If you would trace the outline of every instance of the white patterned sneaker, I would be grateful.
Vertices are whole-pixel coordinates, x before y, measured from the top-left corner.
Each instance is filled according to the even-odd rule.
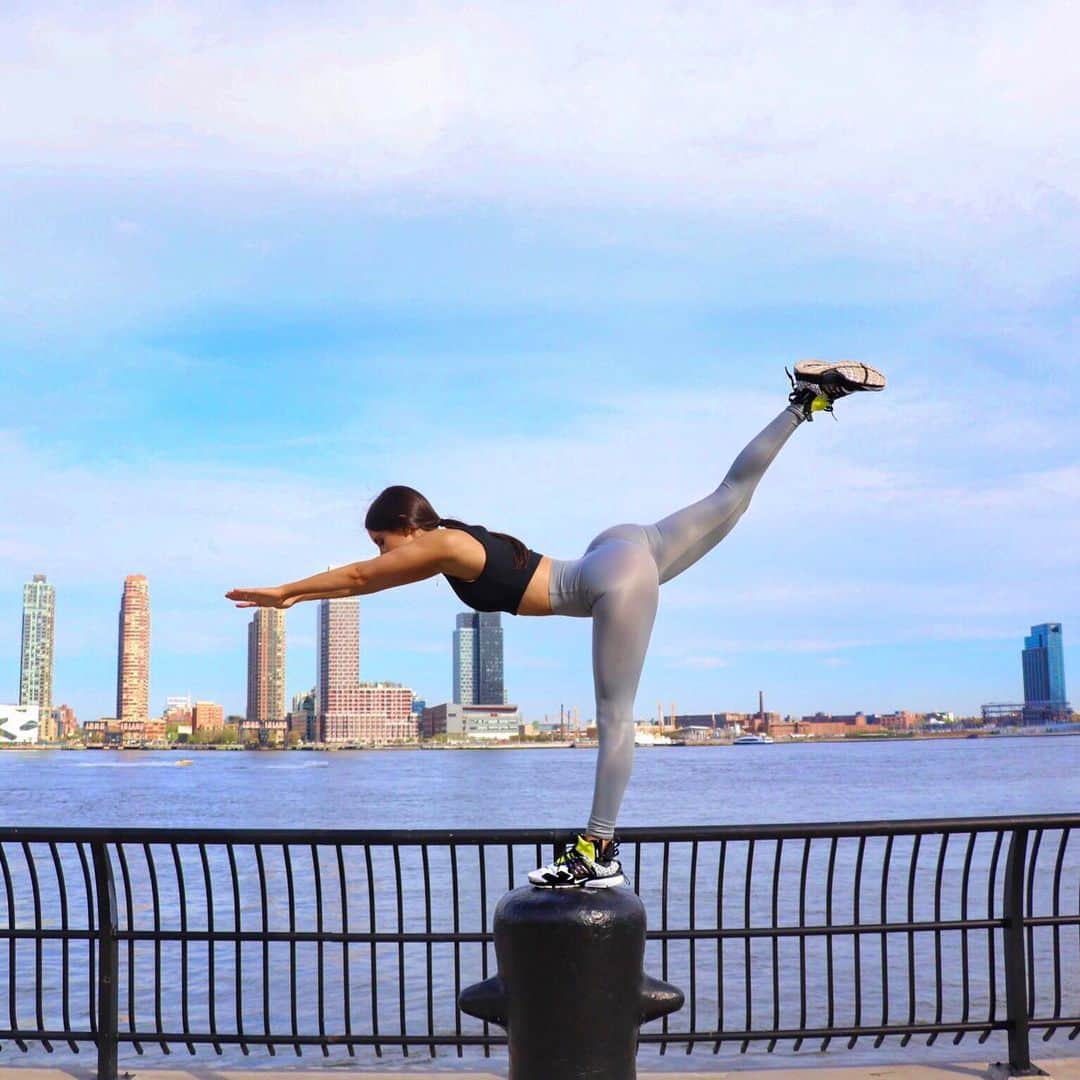
[[[601,859],[595,843],[579,835],[574,843],[567,843],[565,850],[550,864],[528,873],[528,881],[535,886],[553,888],[604,888],[627,884],[618,858],[618,845],[613,841],[604,852],[607,858]]]
[[[815,412],[823,411],[833,413],[833,401],[850,394],[862,391],[882,391],[886,385],[885,375],[862,362],[845,361],[841,362],[801,361],[795,365],[795,374],[788,373],[793,388],[788,401],[802,411],[803,419],[812,420]]]
[[[877,370],[861,362],[846,361],[840,362],[802,361],[795,364],[795,379],[797,383],[804,383],[818,386],[822,393],[834,399],[858,391],[882,391],[886,385],[885,376]]]

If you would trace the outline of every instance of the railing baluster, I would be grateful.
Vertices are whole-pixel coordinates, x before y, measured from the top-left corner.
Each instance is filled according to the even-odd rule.
[[[1026,859],[1028,830],[1021,827],[1013,831],[1006,862],[1004,906],[1004,949],[1010,1068],[1015,1072],[1023,1072],[1031,1069],[1028,1014],[1024,924],[1024,871]]]
[[[980,1044],[985,1043],[992,1033],[992,1024],[997,1020],[997,976],[995,934],[995,926],[987,928],[987,951],[989,995],[987,1020],[988,1026],[979,1039]],[[987,913],[990,920],[995,918],[995,903],[997,892],[997,870],[1004,834],[1000,830],[996,832],[987,879]]]
[[[915,923],[915,884],[922,837],[921,833],[916,833],[913,840],[909,866],[907,897],[907,918],[909,925]],[[913,930],[909,930],[907,936],[908,988],[909,1026],[914,1026],[917,1008],[915,982],[916,977],[915,954],[915,935]],[[905,1033],[901,1040],[901,1047],[906,1047],[911,1038],[911,1033]]]
[[[0,872],[3,878],[7,900],[8,918],[7,923],[10,934],[8,941],[8,974],[9,978],[8,995],[9,1021],[13,1039],[20,1050],[24,1053],[28,1051],[28,1045],[19,1034],[19,1024],[17,1016],[17,939],[13,933],[17,924],[14,886],[3,843],[0,840]],[[91,965],[90,976],[90,983],[93,984],[93,968]],[[91,996],[91,1013],[93,1013],[93,996]],[[93,956],[93,945],[91,939],[91,956]]]
[[[37,933],[34,938],[35,1002],[35,1012],[40,1040],[46,1051],[53,1052],[51,1043],[44,1035],[46,1028],[44,1016],[43,979],[43,954],[44,942],[41,933],[44,927],[39,883],[33,853],[28,842],[24,841],[21,845],[31,886],[34,918],[34,928]]]
[[[299,1034],[298,1021],[297,976],[296,905],[295,886],[288,843],[283,843],[282,850],[286,881],[288,913],[290,983],[290,1009],[292,1033],[294,1037]],[[297,1040],[294,1044],[294,1051],[297,1057],[302,1056],[301,1045]]]
[[[171,843],[171,847],[177,882],[179,902],[181,961],[181,999],[182,1025],[185,1036],[191,1033],[189,1014],[189,996],[188,931],[188,907],[186,897],[186,888],[183,867],[177,843]],[[189,1052],[193,1057],[196,1052],[193,1042],[185,1040]]]
[[[378,968],[377,947],[374,936],[376,932],[376,905],[371,844],[364,844],[364,854],[368,897],[369,919],[368,929],[372,936],[370,946],[370,977],[372,1032],[375,1039],[374,1047],[377,1058],[382,1056],[382,1047],[379,1035],[378,988]]]
[[[340,901],[342,942],[342,976],[344,1021],[347,1049],[350,1056],[355,1056],[355,1045],[352,1039],[351,990],[349,936],[349,911],[346,869],[342,844],[338,843],[335,847],[338,872]]]
[[[397,931],[399,938],[397,945],[398,959],[399,1023],[402,1039],[401,1046],[403,1056],[409,1057],[407,1022],[406,997],[406,960],[404,940],[400,937],[404,932],[404,904],[399,844],[394,844],[392,850],[393,854],[397,923]]]
[[[135,938],[133,933],[135,926],[131,880],[123,843],[117,843],[115,847],[124,887],[126,922],[126,927],[129,932],[127,944],[128,990],[128,1031],[134,1035],[136,1028],[136,1023]],[[133,1038],[133,1044],[137,1053],[143,1053],[140,1039]]]
[[[162,1015],[161,944],[161,908],[155,863],[150,842],[144,842],[143,847],[144,857],[146,861],[151,890],[153,918],[154,966],[155,1033],[160,1037],[164,1031]],[[171,1054],[171,1048],[164,1038],[159,1038],[158,1042],[165,1055]]]
[[[751,938],[748,933],[744,940],[744,978],[745,1000],[745,1031],[753,1031],[752,980],[752,961]],[[747,844],[746,869],[744,889],[743,929],[750,930],[752,922],[751,900],[755,841],[752,837]],[[745,1038],[741,1044],[740,1053],[747,1053],[750,1040]]]
[[[690,1032],[696,1032],[697,1001],[696,976],[696,937],[692,934],[696,927],[697,869],[698,863],[698,841],[694,840],[691,844],[691,855],[688,906],[688,923],[691,934],[689,941],[689,968],[690,990],[689,999],[690,1021]],[[692,1038],[687,1043],[686,1054],[691,1054],[695,1044]]]
[[[935,1024],[940,1025],[942,1021],[943,1007],[942,937],[940,928],[935,924],[934,935],[935,977]],[[943,877],[949,834],[945,833],[941,837],[935,880],[934,903],[934,923],[940,924],[942,916],[942,893]],[[928,1034],[927,1045],[933,1045],[939,1035],[938,1030]]]
[[[101,840],[91,844],[95,878],[95,892],[97,904],[98,949],[99,957],[98,992],[99,1011],[97,1033],[97,1080],[116,1080],[118,1065],[118,971],[117,914],[114,882],[106,844]]]
[[[800,871],[800,879],[798,925],[801,931],[806,928],[806,893],[812,838],[806,837],[803,842],[803,852]],[[806,934],[801,932],[798,937],[800,968],[800,1016],[799,1027],[801,1031],[806,1028],[807,1014],[807,967]],[[795,1041],[793,1049],[796,1053],[801,1049],[804,1039],[800,1036]]]
[[[1062,996],[1061,973],[1061,942],[1060,927],[1056,922],[1052,929],[1053,951],[1053,976],[1054,996],[1053,1019],[1061,1019]],[[1061,915],[1061,882],[1065,853],[1071,830],[1066,826],[1062,831],[1055,866],[1052,890],[1052,914],[1056,920]],[[1051,1040],[1056,1029],[1056,1025],[1049,1025],[1043,1036],[1043,1042]]]
[[[243,985],[244,975],[242,943],[242,921],[239,876],[234,845],[230,842],[226,846],[232,889],[235,940],[234,977],[234,992],[236,1025],[240,1048],[245,1057],[251,1052],[244,1031],[243,1004]]]
[[[207,933],[208,1001],[208,1017],[211,1037],[217,1034],[216,1009],[216,946],[214,901],[212,875],[205,843],[198,845],[203,874],[207,916]],[[221,1043],[215,1040],[211,1044],[217,1054],[222,1055]]]
[[[833,936],[830,932],[826,937],[827,1006],[827,1030],[831,1031],[835,1025],[834,962],[834,945]],[[827,872],[825,901],[826,905],[826,927],[833,927],[833,895],[838,838],[833,835],[830,845]],[[832,1034],[826,1034],[820,1048],[823,1053],[828,1047],[832,1038]]]
[[[1028,920],[1034,916],[1034,900],[1035,896],[1034,879],[1043,837],[1043,829],[1035,829],[1033,835],[1033,839],[1028,863],[1026,912]],[[1029,1021],[1034,1017],[1035,1001],[1035,992],[1034,935],[1034,927],[1029,923],[1026,928],[1027,957],[1032,958],[1031,962],[1026,964],[1028,985],[1027,986],[1027,1014]]]
[[[421,844],[421,858],[424,888],[425,930],[429,939],[426,943],[426,967],[427,977],[426,996],[428,1033],[433,1039],[429,1044],[429,1053],[432,1058],[436,1057],[434,1018],[433,965],[433,947],[430,937],[433,930],[431,886],[428,845]],[[508,846],[509,875],[512,882],[512,846]]]
[[[967,929],[962,929],[961,934],[962,1002],[962,1011],[961,1022],[966,1024],[970,1015],[970,975],[968,933]],[[966,922],[968,917],[968,901],[970,876],[973,853],[978,834],[972,830],[966,849],[961,880],[961,920]],[[954,1037],[954,1045],[959,1045],[965,1035],[965,1031],[958,1031]]]
[[[72,1031],[69,1004],[70,997],[69,940],[66,933],[70,930],[69,918],[69,909],[66,883],[59,851],[55,841],[50,841],[49,846],[58,883],[58,892],[61,908],[61,928],[65,935],[62,941],[61,951],[62,957],[62,1014],[65,1031]],[[75,1053],[79,1052],[78,1044],[74,1040],[69,1038],[68,1047]],[[130,894],[128,900],[130,911]]]
[[[462,1014],[458,1004],[462,990],[461,967],[460,921],[459,882],[456,845],[452,841],[449,846],[449,853],[451,873],[452,919],[453,936],[455,1033],[457,1037],[457,1055],[460,1059],[464,1055],[461,1040],[462,1032]],[[542,856],[538,855],[537,864],[542,863]]]
[[[92,883],[91,870],[84,843],[76,843],[83,878],[84,894],[87,910],[87,932],[86,937],[88,949],[87,963],[88,973],[87,987],[89,1024],[91,1032],[96,1039],[98,1027],[97,998],[96,959],[97,951],[95,947],[96,918],[95,913],[95,892]],[[3,844],[0,842],[0,863],[3,859]],[[12,991],[11,1002],[14,1009],[15,996]],[[13,1028],[18,1026],[13,1022]],[[20,1047],[25,1050],[25,1044]]]
[[[315,912],[317,940],[316,945],[316,957],[317,973],[316,984],[317,1006],[317,1019],[319,1034],[322,1038],[321,1047],[324,1058],[329,1056],[329,1046],[325,1039],[326,1033],[325,1010],[325,977],[323,895],[320,858],[318,846],[312,842],[309,846],[312,865],[313,880],[315,892]]]
[[[718,859],[716,899],[716,914],[717,936],[716,957],[718,998],[717,1005],[717,1037],[713,1050],[714,1055],[719,1053],[724,1026],[725,987],[724,938],[721,932],[724,928],[724,917],[723,906],[725,891],[725,869],[727,846],[727,841],[722,839],[720,843]]]
[[[264,1041],[268,1052],[271,1056],[276,1056],[276,1047],[271,1036],[270,994],[269,915],[267,884],[262,848],[262,844],[257,842],[254,847],[260,895],[261,929],[259,940],[261,944],[262,972],[262,1001]]]
[[[670,845],[669,841],[664,841],[663,846],[661,888],[661,929],[666,935],[661,940],[661,979],[667,982],[669,971],[668,939],[665,932],[669,929],[668,914],[670,856]],[[662,1033],[666,1036],[669,1030],[669,1019],[666,1014],[662,1019]],[[667,1040],[663,1039],[660,1043],[659,1052],[662,1056],[666,1054]]]
[[[485,847],[482,841],[476,845],[479,876],[479,901],[480,929],[482,935],[487,933],[487,899]],[[489,950],[487,941],[481,941],[481,979],[488,978],[489,964],[488,956]],[[485,1037],[484,1048],[484,1058],[490,1058],[490,1044],[486,1041],[489,1034],[489,1025],[486,1019],[483,1023],[483,1032]]]
[[[775,932],[779,927],[779,887],[783,847],[783,838],[778,838],[775,843],[775,851],[771,899],[771,913],[773,933],[771,937],[772,990],[773,1002],[773,1030],[780,1030],[780,986],[779,963],[779,936]],[[774,1038],[767,1045],[767,1053],[773,1053],[778,1040]]]
[[[857,1029],[861,1026],[862,1010],[861,951],[861,934],[855,933],[853,937],[854,1012],[854,1025]],[[862,873],[866,842],[866,836],[859,837],[854,875],[853,906],[853,924],[858,926],[860,922]],[[848,1049],[854,1048],[858,1040],[858,1035],[851,1035],[848,1044]]]
[[[881,1027],[887,1027],[889,1023],[889,930],[881,930]],[[885,843],[885,853],[881,857],[881,911],[880,920],[882,928],[889,925],[889,867],[892,860],[892,836],[887,836]],[[885,1040],[885,1036],[879,1035],[874,1038],[874,1048],[876,1051]]]

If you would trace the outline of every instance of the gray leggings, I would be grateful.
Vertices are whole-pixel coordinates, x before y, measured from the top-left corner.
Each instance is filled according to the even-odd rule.
[[[550,595],[553,614],[593,619],[593,665],[599,745],[593,803],[587,831],[596,838],[613,837],[616,818],[631,771],[634,746],[633,706],[657,608],[659,586],[693,565],[729,533],[749,505],[757,483],[803,418],[795,407],[786,408],[738,455],[721,485],[709,496],[650,525],[623,524],[605,530],[590,543],[583,557],[572,561],[552,560]]]

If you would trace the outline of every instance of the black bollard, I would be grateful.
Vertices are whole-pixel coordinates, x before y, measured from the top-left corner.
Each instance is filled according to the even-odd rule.
[[[459,1004],[463,1012],[506,1028],[509,1042],[509,1080],[634,1080],[637,1037],[639,1025],[680,1009],[685,1001],[681,990],[643,974],[646,919],[644,905],[631,889],[623,887],[600,889],[549,889],[525,886],[503,895],[494,914],[494,936],[498,974],[461,992]]]

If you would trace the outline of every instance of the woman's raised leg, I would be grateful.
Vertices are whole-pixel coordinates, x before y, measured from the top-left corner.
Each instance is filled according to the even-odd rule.
[[[790,436],[803,422],[803,415],[795,405],[789,405],[741,451],[718,488],[707,497],[670,515],[647,527],[659,571],[661,584],[673,578],[693,564],[714,547],[728,534],[748,507],[757,485]]]

